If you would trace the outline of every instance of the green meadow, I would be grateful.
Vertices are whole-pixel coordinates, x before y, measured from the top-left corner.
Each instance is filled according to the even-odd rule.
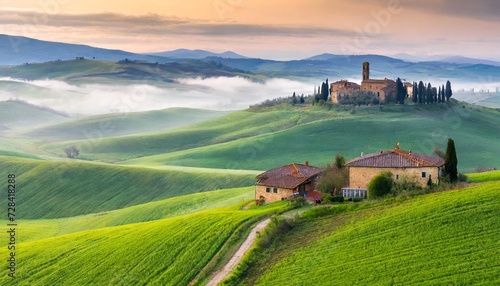
[[[102,228],[156,220],[184,215],[209,210],[239,205],[246,203],[254,198],[254,187],[246,187],[242,188],[218,190],[187,195],[183,195],[167,199],[156,201],[115,210],[72,217],[67,218],[49,219],[40,219],[26,220],[22,219],[19,221],[21,233],[19,237],[19,242],[24,242],[31,241],[78,232]]]
[[[464,171],[471,171],[478,167],[489,166],[497,166],[500,162],[496,154],[500,152],[496,134],[500,131],[500,118],[496,110],[455,103],[449,105],[431,106],[394,106],[349,108],[335,107],[330,110],[319,107],[288,107],[241,111],[201,123],[166,131],[134,136],[116,137],[92,140],[56,142],[41,146],[41,150],[53,156],[63,156],[64,146],[75,145],[82,150],[80,159],[153,166],[170,165],[209,168],[262,170],[294,162],[310,161],[314,165],[323,166],[330,162],[335,154],[340,153],[349,158],[394,147],[397,142],[401,142],[402,148],[426,154],[432,154],[436,146],[445,150],[447,138],[453,138],[457,146],[459,168]]]
[[[252,185],[255,181],[255,175],[215,173],[192,173],[180,171],[168,171],[144,168],[116,166],[81,162],[64,162],[35,160],[12,157],[0,157],[0,176],[6,178],[8,174],[15,174],[17,178],[18,200],[18,216],[27,219],[60,218],[114,210],[145,203],[183,195],[213,190],[247,186]],[[0,199],[0,205],[6,205],[7,197],[3,195]]]
[[[238,279],[228,284],[249,285],[497,285],[500,281],[500,247],[498,237],[500,230],[500,201],[498,197],[500,183],[496,181],[463,189],[431,194],[407,199],[391,200],[385,202],[365,205],[340,214],[320,217],[299,222],[285,235],[280,236],[274,244],[250,259],[252,266]]]
[[[10,285],[110,285],[187,285],[205,266],[223,246],[237,228],[243,225],[248,225],[259,219],[286,207],[286,203],[281,203],[265,208],[242,210],[234,207],[210,210],[153,221],[98,229],[75,233],[18,244],[16,257],[18,265],[17,276],[14,280],[7,276],[7,267],[1,267],[0,284],[14,283]],[[8,253],[6,248],[1,248],[0,257],[7,257]]]
[[[498,139],[500,120],[499,111],[453,101],[448,104],[356,107],[299,105],[256,108],[228,113],[182,108],[133,113],[71,118],[52,110],[14,101],[0,103],[0,178],[16,173],[17,263],[16,279],[11,281],[4,266],[0,272],[0,284],[27,285],[176,285],[203,284],[216,269],[225,263],[257,222],[291,208],[285,201],[260,207],[253,205],[255,176],[264,170],[296,162],[322,167],[331,162],[337,153],[343,154],[346,159],[392,147],[399,141],[403,149],[432,155],[435,147],[445,149],[448,137],[455,140],[460,172],[471,172],[476,169],[497,167],[500,163]],[[402,197],[317,208],[309,206],[286,214],[287,218],[303,217],[294,222],[290,231],[282,233],[268,249],[257,248],[245,258],[247,269],[240,268],[229,284],[252,285],[293,285],[498,284],[500,265],[498,249],[500,176],[497,170],[483,173],[467,173],[472,184],[462,189],[411,197]],[[147,71],[148,65],[141,66],[144,70],[130,70],[130,66],[111,63],[76,61],[77,67],[87,71],[96,82],[109,77],[126,80],[130,73]],[[47,77],[78,83],[82,79],[75,73],[61,74],[56,70],[47,70]],[[21,76],[37,78],[45,67],[37,65],[37,69],[18,68],[11,70]],[[73,145],[81,151],[77,159],[67,159],[63,149]],[[7,247],[0,247],[0,258],[9,256]],[[0,196],[0,205],[7,206],[7,196]],[[11,88],[27,88],[21,84],[8,83]],[[68,63],[54,61],[52,68]],[[174,69],[185,69],[187,64],[181,66],[169,65]],[[311,214],[322,212],[328,215],[317,217]],[[107,72],[91,74],[94,69]],[[6,241],[7,233],[3,231],[2,240]],[[21,118],[16,113],[30,115]]]
[[[205,110],[186,108],[171,108],[163,110],[131,113],[121,113],[93,116],[69,120],[62,123],[26,132],[21,135],[39,140],[41,139],[53,141],[62,140],[74,140],[89,139],[98,140],[107,137],[121,136],[149,132],[160,131],[193,124],[225,115],[227,112]]]

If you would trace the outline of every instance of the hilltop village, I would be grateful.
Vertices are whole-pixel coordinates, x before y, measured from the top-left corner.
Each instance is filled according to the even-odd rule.
[[[415,81],[411,82],[398,78],[394,80],[386,77],[382,79],[372,79],[370,76],[370,63],[365,61],[362,65],[362,80],[359,84],[348,80],[342,79],[330,84],[328,79],[318,86],[314,86],[314,90],[313,94],[305,95],[298,95],[294,92],[292,96],[284,98],[278,98],[250,106],[252,108],[275,106],[281,104],[304,104],[321,105],[328,104],[350,106],[397,104],[431,104],[448,102],[453,94],[450,80],[436,87],[429,83],[420,82]]]
[[[370,62],[364,62],[362,66],[362,79],[361,84],[342,79],[338,81],[328,84],[328,78],[317,91],[315,87],[314,100],[317,104],[322,100],[326,101],[330,100],[334,104],[348,105],[351,104],[358,105],[367,104],[365,105],[396,103],[401,104],[405,104],[405,100],[410,99],[413,103],[420,104],[425,104],[440,103],[448,101],[452,95],[451,82],[447,81],[446,85],[435,87],[430,83],[425,84],[423,81],[418,82],[408,82],[398,78],[394,80],[386,78],[382,79],[374,79],[370,78]]]

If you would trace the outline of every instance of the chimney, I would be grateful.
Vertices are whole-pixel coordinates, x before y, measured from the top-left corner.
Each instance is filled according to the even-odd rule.
[[[309,166],[309,162],[307,160],[305,163],[306,166]]]

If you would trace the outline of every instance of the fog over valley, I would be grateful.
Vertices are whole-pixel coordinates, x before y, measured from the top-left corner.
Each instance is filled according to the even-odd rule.
[[[117,112],[135,112],[168,108],[173,107],[186,107],[217,110],[235,110],[246,109],[251,105],[269,99],[289,96],[294,92],[307,95],[313,92],[314,84],[278,78],[269,79],[263,82],[256,82],[240,77],[214,77],[205,79],[199,78],[178,79],[176,83],[160,87],[151,82],[136,83],[116,85],[110,84],[85,84],[77,85],[58,80],[36,80],[30,81],[11,78],[0,78],[0,101],[12,99],[22,100],[37,105],[43,106],[73,114],[96,115]]]

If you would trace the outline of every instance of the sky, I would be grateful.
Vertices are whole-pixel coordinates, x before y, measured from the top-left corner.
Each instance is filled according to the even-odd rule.
[[[381,54],[385,55],[408,54],[421,57],[436,55],[458,55],[487,59],[500,60],[500,0],[320,0],[143,0],[139,1],[119,0],[0,0],[0,34],[31,37],[43,40],[83,44],[105,48],[119,49],[143,53],[168,51],[181,48],[210,50],[216,52],[233,51],[246,56],[282,60],[300,59],[323,53],[344,54]]]

